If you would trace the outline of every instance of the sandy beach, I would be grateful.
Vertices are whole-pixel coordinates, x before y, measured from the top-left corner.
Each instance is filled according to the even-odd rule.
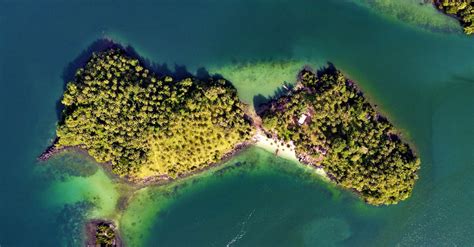
[[[281,141],[275,140],[266,136],[260,129],[253,138],[255,146],[259,147],[267,151],[275,154],[276,156],[302,164],[299,160],[296,154],[294,145],[291,141],[287,143]],[[313,167],[316,173],[325,179],[330,180],[326,173],[322,168]]]

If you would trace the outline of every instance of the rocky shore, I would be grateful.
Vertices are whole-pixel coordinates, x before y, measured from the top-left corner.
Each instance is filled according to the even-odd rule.
[[[65,148],[57,148],[56,145],[58,138],[55,138],[51,145],[37,157],[37,160],[40,161],[46,161],[56,154],[63,150]]]
[[[37,161],[44,162],[48,160],[58,153],[68,150],[72,150],[76,152],[82,153],[85,155],[90,156],[87,151],[85,147],[81,146],[71,146],[57,147],[58,138],[55,138],[51,145],[47,148],[37,157]]]

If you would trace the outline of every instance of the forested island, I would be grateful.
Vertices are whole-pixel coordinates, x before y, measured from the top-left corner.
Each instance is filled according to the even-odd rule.
[[[86,233],[87,237],[85,242],[85,246],[90,246],[111,247],[120,247],[124,246],[122,240],[118,235],[116,226],[111,222],[104,221],[100,220],[92,220],[86,224]]]
[[[332,66],[316,73],[308,69],[301,70],[297,87],[266,104],[263,110],[254,114],[239,99],[235,89],[226,79],[198,79],[194,77],[176,80],[170,76],[158,76],[143,65],[139,60],[128,55],[124,50],[117,48],[93,54],[84,67],[77,70],[74,81],[68,83],[61,102],[64,107],[61,120],[57,127],[57,137],[53,147],[45,151],[39,159],[47,159],[59,151],[71,148],[85,151],[97,161],[111,168],[112,172],[129,180],[139,182],[168,180],[188,175],[217,163],[240,148],[262,140],[262,132],[269,136],[263,138],[294,148],[293,154],[303,163],[322,168],[332,181],[356,192],[369,203],[375,205],[396,203],[407,198],[413,189],[420,163],[408,145],[404,143],[390,122],[374,110],[355,85]]]
[[[354,83],[333,67],[329,67],[316,73],[307,68],[300,72],[298,85],[287,94],[275,99],[263,107],[259,114],[262,118],[265,131],[274,138],[290,143],[295,146],[295,150],[300,160],[304,163],[323,168],[331,179],[345,188],[352,189],[369,203],[375,205],[396,203],[409,197],[412,191],[420,166],[420,162],[406,143],[402,142],[398,133],[390,122],[374,110]]]
[[[152,177],[175,178],[204,168],[219,161],[227,154],[237,147],[246,143],[252,135],[251,125],[244,112],[246,106],[238,100],[236,89],[227,80],[210,78],[204,82],[192,77],[177,81],[170,76],[159,77],[145,67],[138,59],[130,57],[121,49],[110,49],[93,55],[84,67],[77,70],[74,81],[68,83],[61,102],[64,106],[63,117],[57,128],[57,140],[53,148],[59,150],[68,147],[79,147],[85,149],[97,162],[109,164],[115,174],[134,180],[141,180]]]
[[[465,34],[474,34],[474,2],[471,0],[432,0],[437,8],[447,14],[457,18],[463,27]]]

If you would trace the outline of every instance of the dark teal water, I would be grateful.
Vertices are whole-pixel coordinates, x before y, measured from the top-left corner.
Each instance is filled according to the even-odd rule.
[[[186,66],[193,73],[200,67],[229,76],[249,104],[255,94],[268,94],[297,72],[292,70],[294,64],[307,63],[318,67],[329,61],[359,83],[364,90],[416,146],[422,159],[422,169],[413,196],[407,201],[395,206],[376,208],[365,205],[348,193],[302,175],[298,168],[286,170],[279,160],[273,159],[258,151],[246,153],[240,159],[248,161],[234,172],[219,176],[204,176],[195,188],[187,186],[166,199],[166,205],[159,204],[162,197],[158,189],[143,205],[159,207],[158,213],[145,214],[140,211],[127,210],[122,222],[124,228],[137,233],[125,238],[132,244],[157,246],[336,246],[470,246],[474,241],[474,179],[474,109],[474,40],[459,33],[434,33],[378,15],[349,1],[336,0],[296,1],[139,1],[133,4],[122,1],[16,1],[0,0],[0,127],[3,140],[0,145],[0,182],[2,197],[0,204],[0,246],[38,246],[77,245],[73,238],[87,205],[77,203],[83,200],[96,202],[95,216],[117,217],[110,205],[116,201],[113,184],[97,182],[97,178],[105,177],[99,173],[89,178],[53,178],[37,171],[35,157],[50,143],[57,119],[56,104],[60,97],[71,63],[96,40],[106,37],[133,47],[142,56],[173,69],[175,63]],[[128,224],[127,217],[139,218],[144,215],[152,219],[146,226]],[[66,160],[66,164],[87,162]],[[238,69],[243,65],[249,66],[248,70]]]

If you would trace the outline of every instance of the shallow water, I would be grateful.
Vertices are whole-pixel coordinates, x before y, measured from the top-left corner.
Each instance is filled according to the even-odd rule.
[[[250,148],[223,166],[225,171],[219,170],[211,173],[204,178],[197,178],[184,181],[176,190],[173,184],[168,187],[168,193],[163,193],[163,188],[151,188],[143,192],[137,200],[132,202],[122,221],[126,224],[129,217],[134,222],[124,225],[132,225],[138,229],[149,228],[149,235],[144,235],[143,240],[133,236],[125,236],[132,244],[152,246],[157,243],[164,246],[293,246],[333,245],[364,243],[366,237],[370,237],[376,231],[380,223],[378,219],[371,214],[376,211],[366,212],[372,208],[356,200],[354,196],[320,180],[312,169],[300,166],[288,161],[276,158],[272,154],[257,148]],[[160,212],[153,212],[160,216],[150,224],[146,219],[134,217],[136,213],[147,208],[160,208]],[[155,196],[154,193],[166,194],[161,197]],[[146,198],[145,194],[154,196]],[[123,230],[128,231],[126,226]]]
[[[134,4],[122,2],[70,2],[46,1],[41,4],[30,0],[14,1],[0,1],[0,93],[1,159],[0,246],[38,246],[77,245],[81,240],[70,240],[80,229],[80,221],[88,217],[111,217],[119,223],[130,246],[156,245],[169,246],[396,246],[470,245],[474,240],[474,203],[472,199],[474,151],[474,97],[474,40],[459,33],[433,32],[417,26],[417,21],[406,24],[392,17],[394,12],[378,13],[349,1],[336,0],[290,1],[152,1],[144,0]],[[175,62],[194,74],[201,67],[210,72],[220,74],[232,81],[244,101],[253,105],[255,95],[269,96],[285,82],[292,83],[300,67],[306,63],[317,68],[329,61],[359,83],[363,90],[395,124],[416,147],[422,159],[420,178],[410,199],[395,206],[377,208],[366,205],[349,193],[319,181],[307,170],[257,149],[251,149],[230,162],[222,172],[215,171],[176,184],[139,191],[130,201],[129,207],[122,216],[117,209],[120,194],[128,194],[131,188],[110,181],[101,169],[87,168],[82,175],[54,176],[37,168],[35,158],[50,143],[57,119],[56,104],[62,93],[65,79],[70,73],[69,63],[74,62],[93,42],[106,36],[125,45],[129,44],[142,56],[173,70]],[[72,167],[91,161],[65,158],[59,162]],[[441,19],[433,12],[424,10],[423,18]],[[412,0],[393,2],[412,4]],[[61,172],[69,169],[52,167]]]

